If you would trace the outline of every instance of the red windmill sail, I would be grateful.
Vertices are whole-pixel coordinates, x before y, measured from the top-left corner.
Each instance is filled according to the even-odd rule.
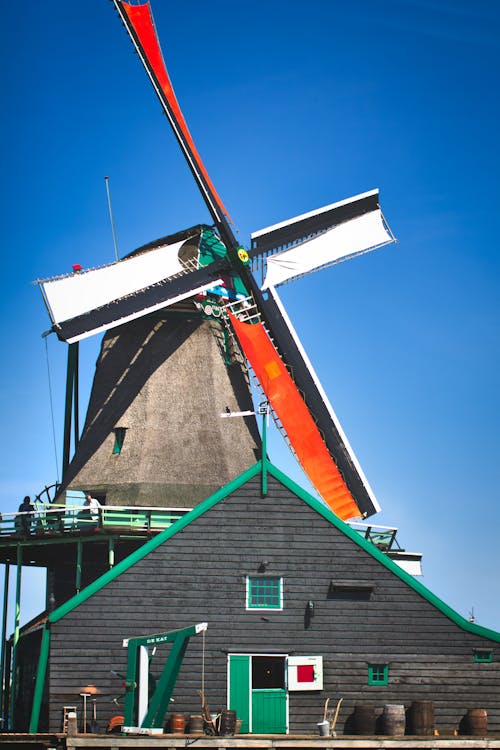
[[[185,155],[191,170],[198,184],[210,211],[216,223],[221,221],[224,214],[229,220],[229,215],[212,182],[197,150],[175,95],[165,64],[153,20],[150,4],[132,5],[118,0],[114,0],[114,4],[123,20],[169,120],[179,143]]]
[[[293,449],[303,469],[322,497],[336,515],[344,520],[362,515],[360,510],[330,454],[310,413],[296,386],[261,323],[251,324],[241,322],[229,312],[230,320],[243,350],[286,433]]]

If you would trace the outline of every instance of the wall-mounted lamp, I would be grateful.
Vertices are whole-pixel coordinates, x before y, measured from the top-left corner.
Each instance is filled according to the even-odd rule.
[[[269,566],[269,562],[268,560],[264,560],[260,562],[258,568],[258,572],[262,573],[266,571],[267,567]]]
[[[304,615],[304,627],[307,628],[310,626],[311,621],[314,616],[314,602],[311,600],[309,600],[306,605]]]

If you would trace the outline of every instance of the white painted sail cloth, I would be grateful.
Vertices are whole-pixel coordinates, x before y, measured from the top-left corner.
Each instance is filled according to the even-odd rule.
[[[342,223],[323,233],[309,240],[284,251],[272,255],[267,258],[267,273],[262,289],[277,286],[298,276],[309,273],[324,266],[330,265],[354,255],[384,245],[393,241],[393,236],[386,230],[380,208]]]
[[[103,267],[40,283],[54,324],[61,323],[99,308],[151,286],[184,271],[178,257],[178,251],[185,241],[179,242],[164,246],[117,262]]]

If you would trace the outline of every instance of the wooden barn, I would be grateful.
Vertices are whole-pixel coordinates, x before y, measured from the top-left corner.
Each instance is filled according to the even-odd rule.
[[[173,694],[175,713],[199,714],[202,685],[207,702],[215,711],[229,706],[242,721],[242,733],[315,733],[327,698],[343,700],[336,729],[351,733],[355,705],[373,705],[379,714],[386,704],[405,704],[423,700],[433,700],[436,726],[443,732],[458,730],[467,709],[487,709],[489,731],[500,731],[500,634],[465,621],[375,546],[265,460],[258,463],[140,547],[48,615],[43,635],[31,727],[60,730],[64,706],[81,704],[82,687],[91,685],[101,727],[121,710],[111,701],[122,689],[114,673],[126,674],[127,652],[122,640],[188,627],[201,621],[209,623],[205,636],[191,637]],[[161,646],[150,665],[158,677],[169,649]],[[55,578],[65,576],[64,566],[60,566]]]
[[[253,233],[248,251],[237,242],[224,207],[195,148],[166,71],[149,6],[113,0],[171,125],[213,221],[147,244],[115,263],[39,281],[55,335],[68,346],[62,482],[48,501],[0,522],[0,561],[5,567],[4,590],[8,593],[10,568],[16,571],[14,633],[6,634],[7,598],[4,594],[0,666],[0,700],[4,729],[34,732],[65,730],[69,713],[78,712],[79,729],[162,730],[169,714],[209,717],[225,710],[238,717],[242,734],[317,734],[328,703],[338,708],[336,732],[359,733],[358,714],[364,708],[373,724],[364,733],[380,731],[375,721],[388,706],[432,705],[434,717],[425,728],[451,734],[462,730],[468,710],[486,712],[489,732],[500,732],[500,634],[465,620],[432,594],[403,565],[417,562],[393,549],[394,533],[372,534],[369,527],[346,522],[369,517],[381,509],[277,293],[276,287],[395,241],[380,207],[377,189],[334,203]],[[272,418],[318,493],[314,498],[269,462],[266,446],[267,418]],[[104,332],[83,432],[78,425],[78,344],[82,338]],[[21,578],[25,566],[41,566],[47,570],[46,607],[36,620],[20,627]]]

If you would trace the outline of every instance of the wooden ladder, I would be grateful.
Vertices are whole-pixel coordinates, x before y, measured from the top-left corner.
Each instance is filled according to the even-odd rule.
[[[71,711],[72,712],[76,713],[76,706],[63,706],[63,721],[62,732],[67,735],[68,727],[68,715]]]

